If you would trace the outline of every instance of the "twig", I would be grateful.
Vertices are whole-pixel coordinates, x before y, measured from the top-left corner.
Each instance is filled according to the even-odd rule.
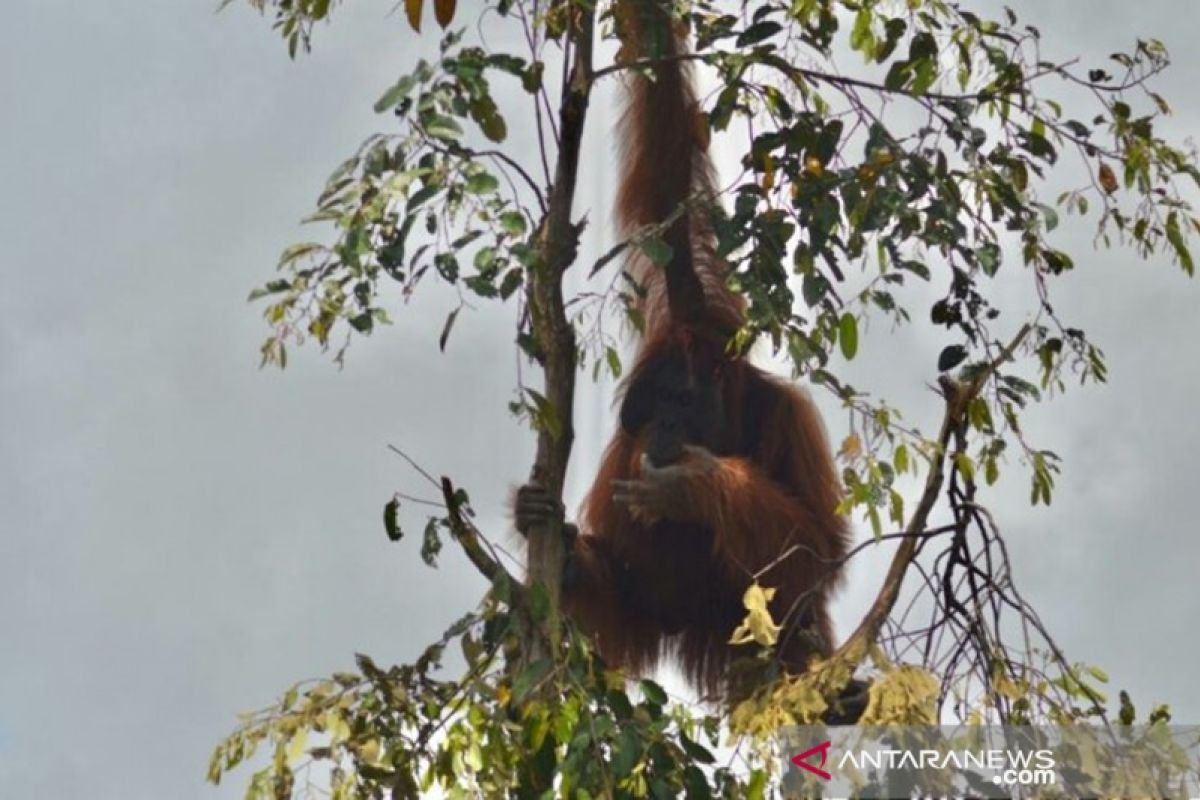
[[[994,360],[967,384],[959,383],[948,377],[942,377],[939,382],[945,399],[946,407],[938,439],[941,449],[936,459],[932,462],[923,493],[906,529],[910,537],[905,539],[897,549],[884,582],[874,602],[854,632],[835,652],[833,658],[847,662],[853,670],[861,663],[876,640],[898,597],[908,568],[922,537],[916,535],[925,531],[929,515],[940,494],[944,479],[947,448],[955,431],[960,428],[969,403],[992,376],[1001,364],[1010,359],[1033,328],[1027,323]]]
[[[482,574],[494,583],[503,575],[508,575],[513,592],[521,590],[521,586],[493,556],[485,548],[477,528],[462,517],[459,501],[455,497],[455,490],[449,477],[442,476],[440,483],[443,497],[447,510],[447,516],[455,538],[469,559]]]
[[[411,468],[412,468],[428,481],[433,487],[441,488],[440,482],[403,451],[394,445],[388,444],[388,449],[397,454],[408,463]]]

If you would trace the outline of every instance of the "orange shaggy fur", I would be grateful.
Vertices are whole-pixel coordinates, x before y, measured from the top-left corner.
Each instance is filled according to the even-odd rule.
[[[662,271],[636,256],[627,268],[646,286],[646,335],[625,386],[638,382],[670,355],[684,353],[691,368],[719,375],[723,415],[716,469],[699,471],[684,490],[693,521],[640,520],[613,500],[613,481],[639,477],[642,450],[637,434],[618,429],[609,445],[582,512],[581,529],[573,554],[575,578],[567,588],[566,606],[594,636],[607,661],[641,673],[653,667],[664,656],[676,656],[694,687],[713,696],[724,694],[731,659],[746,652],[727,643],[744,614],[741,597],[752,580],[778,589],[770,609],[785,626],[780,657],[787,669],[802,670],[810,656],[830,652],[834,636],[827,607],[848,542],[846,521],[834,511],[840,500],[840,484],[819,415],[807,394],[726,352],[725,339],[741,323],[742,301],[725,287],[723,267],[715,257],[711,227],[700,203],[693,203],[663,237],[674,251],[671,263]],[[625,58],[659,58],[654,79],[634,74],[628,80],[628,105],[622,121],[623,171],[616,212],[624,234],[669,218],[688,199],[713,200],[714,172],[705,148],[692,81],[686,63],[669,58],[685,52],[680,28],[667,20],[656,2],[624,0],[617,12],[625,31]],[[652,47],[652,30],[666,32]]]

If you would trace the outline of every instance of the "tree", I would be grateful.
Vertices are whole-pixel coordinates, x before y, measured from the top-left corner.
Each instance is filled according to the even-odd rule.
[[[1172,110],[1152,81],[1170,62],[1161,43],[1149,39],[1092,64],[1046,59],[1040,32],[1006,11],[997,20],[939,1],[755,0],[737,6],[697,0],[676,5],[692,32],[695,60],[715,83],[700,122],[740,152],[716,232],[735,287],[748,299],[748,320],[729,346],[763,345],[788,356],[797,375],[842,402],[852,423],[840,450],[848,513],[866,520],[875,537],[854,552],[892,539],[900,542],[872,609],[833,657],[800,676],[769,684],[731,710],[697,716],[645,679],[634,696],[557,610],[562,554],[558,530],[534,532],[526,583],[509,574],[475,524],[468,494],[449,479],[428,476],[444,504],[423,530],[428,561],[447,537],[459,545],[493,588],[413,664],[383,667],[360,655],[357,671],[288,690],[280,703],[251,716],[215,751],[209,775],[214,781],[266,742],[275,759],[251,779],[250,795],[292,796],[298,769],[326,761],[335,797],[414,796],[433,785],[466,796],[766,796],[772,786],[771,735],[783,725],[817,720],[856,669],[873,677],[867,722],[918,722],[954,716],[1012,723],[1105,718],[1104,672],[1070,662],[1013,585],[999,519],[982,500],[1006,466],[1028,470],[1033,505],[1050,503],[1060,460],[1021,432],[1023,411],[1068,385],[1108,378],[1102,350],[1053,308],[1056,281],[1076,264],[1055,242],[1061,216],[1095,219],[1097,243],[1170,258],[1191,276],[1190,236],[1200,228],[1185,194],[1200,178],[1194,154],[1157,136],[1154,122]],[[519,53],[485,49],[458,29],[442,35],[437,63],[421,62],[382,93],[375,107],[389,123],[332,173],[310,220],[332,226],[332,241],[299,243],[283,252],[279,277],[255,291],[272,331],[261,349],[264,363],[285,366],[289,345],[310,337],[342,363],[349,342],[389,322],[388,299],[412,295],[425,280],[445,281],[466,297],[517,303],[521,310],[514,343],[544,372],[540,388],[522,385],[512,411],[529,421],[539,440],[533,474],[558,493],[571,451],[575,380],[580,371],[623,370],[612,317],[640,326],[635,290],[621,278],[620,257],[632,247],[661,262],[665,244],[651,227],[588,263],[578,263],[582,219],[571,210],[592,89],[655,60],[597,61],[595,41],[615,37],[614,5],[571,0],[501,0],[481,10],[488,23],[521,32]],[[851,385],[840,372],[855,358],[863,319],[946,330],[958,340],[928,358],[943,408],[933,435],[907,423],[912,414]],[[249,0],[273,19],[295,57],[336,5],[325,0]],[[508,120],[531,112],[541,152],[532,165],[520,162],[509,145]],[[760,596],[747,597],[750,659],[770,647],[772,625]],[[905,578],[913,571],[932,618],[916,624],[895,605]],[[724,732],[748,745],[737,768],[717,765],[712,750]],[[1081,166],[1088,181],[1047,198],[1068,159]],[[468,667],[456,678],[439,671],[443,651],[458,640]],[[1026,295],[1000,304],[999,282],[1019,270]],[[432,11],[444,28],[461,12],[452,0],[434,0]],[[399,498],[383,510],[388,536],[402,536]],[[896,485],[903,475],[923,481],[911,508]],[[419,29],[423,0],[405,0],[409,23]],[[831,68],[833,54],[853,54],[854,73]],[[587,281],[578,295],[563,290],[569,269]],[[441,330],[441,347],[451,335],[465,299]],[[521,92],[497,92],[492,84],[513,79]],[[921,659],[904,663],[914,641]],[[1123,697],[1118,717],[1133,719]]]

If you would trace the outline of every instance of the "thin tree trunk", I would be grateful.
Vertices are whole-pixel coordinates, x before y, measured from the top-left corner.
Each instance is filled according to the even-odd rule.
[[[560,498],[574,437],[573,408],[576,368],[576,339],[564,309],[563,284],[564,274],[576,259],[581,228],[571,220],[583,132],[590,98],[594,19],[594,10],[590,5],[570,3],[567,8],[573,16],[567,39],[573,53],[569,77],[563,88],[559,125],[559,146],[548,210],[540,231],[540,263],[531,271],[528,293],[533,332],[541,348],[544,373],[544,394],[553,409],[556,430],[540,430],[531,479],[546,488],[554,497]],[[557,635],[564,552],[561,525],[556,522],[528,532],[528,579],[531,586],[540,583],[548,594],[550,613],[546,626],[552,637]],[[542,637],[533,630],[525,655],[530,662],[546,655]]]

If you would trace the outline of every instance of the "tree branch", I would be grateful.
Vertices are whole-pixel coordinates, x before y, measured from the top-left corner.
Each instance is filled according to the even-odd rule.
[[[533,333],[541,348],[546,397],[557,416],[556,430],[541,429],[530,480],[546,488],[555,498],[560,498],[573,440],[573,407],[576,365],[575,333],[565,313],[562,285],[564,274],[576,259],[580,229],[571,219],[582,139],[590,97],[595,9],[588,3],[569,7],[573,17],[568,37],[572,45],[570,71],[564,85],[559,117],[559,141],[554,180],[548,199],[548,211],[539,229],[539,260],[530,273],[528,297]],[[528,532],[528,582],[543,584],[550,600],[549,629],[551,637],[557,636],[560,593],[564,551],[560,519]],[[530,661],[545,655],[545,643],[535,631],[524,652]]]
[[[940,494],[945,475],[945,461],[951,439],[963,423],[968,405],[992,376],[1001,364],[1010,359],[1033,328],[1027,323],[993,361],[965,385],[945,376],[939,379],[946,407],[938,438],[939,451],[931,466],[922,495],[905,531],[906,537],[898,547],[882,586],[874,602],[852,635],[834,652],[833,659],[848,662],[852,671],[864,660],[871,646],[875,643],[897,600],[905,577],[927,525],[929,515]]]
[[[493,582],[507,570],[488,551],[483,544],[476,527],[465,519],[462,515],[459,503],[455,496],[455,490],[449,477],[443,476],[440,481],[443,498],[447,511],[447,516],[456,539],[469,559],[484,576]]]

